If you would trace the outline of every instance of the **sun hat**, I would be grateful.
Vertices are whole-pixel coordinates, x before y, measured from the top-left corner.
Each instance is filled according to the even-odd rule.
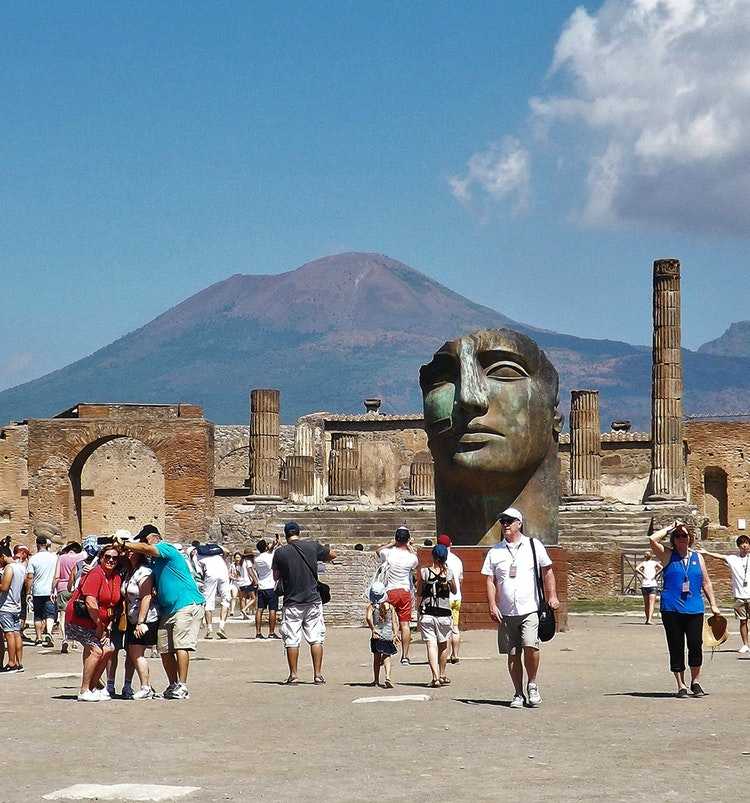
[[[714,614],[704,620],[703,637],[703,643],[704,647],[715,649],[728,640],[728,626],[727,619],[719,614]]]
[[[17,552],[24,551],[28,554],[27,555],[31,553],[29,547],[23,544],[16,544],[13,548],[13,552],[14,556]]]
[[[113,539],[121,539],[124,541],[129,541],[133,540],[133,535],[129,530],[120,528],[116,530],[113,535]]]
[[[437,543],[444,546],[449,547],[453,544],[452,543],[450,536],[446,534],[440,534],[437,539]]]
[[[383,583],[379,581],[374,581],[370,587],[368,595],[370,602],[375,605],[379,605],[387,600],[387,595],[385,587]]]
[[[83,540],[82,547],[83,551],[90,557],[95,557],[98,553],[99,549],[98,540],[96,535],[89,535]]]

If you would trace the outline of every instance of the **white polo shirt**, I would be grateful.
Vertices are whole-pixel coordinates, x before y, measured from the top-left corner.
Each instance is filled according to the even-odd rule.
[[[398,589],[410,591],[411,587],[411,573],[418,565],[418,557],[406,547],[392,547],[381,550],[379,554],[380,559],[386,563],[386,576],[385,583],[387,591]]]
[[[725,555],[725,559],[730,568],[732,579],[732,592],[735,598],[740,599],[746,599],[750,598],[750,555],[743,557],[739,555]]]
[[[449,550],[447,562],[447,566],[451,571],[455,580],[457,589],[456,593],[450,592],[449,602],[457,601],[461,601],[461,583],[463,579],[463,564],[460,558],[451,551]]]
[[[487,554],[481,573],[494,578],[496,589],[496,604],[502,616],[519,616],[538,611],[537,587],[534,572],[534,563],[530,540],[527,536],[522,535],[513,545],[504,540],[490,549]],[[539,569],[550,566],[552,562],[544,546],[539,540],[535,539],[534,545]],[[515,565],[515,573],[511,570]]]

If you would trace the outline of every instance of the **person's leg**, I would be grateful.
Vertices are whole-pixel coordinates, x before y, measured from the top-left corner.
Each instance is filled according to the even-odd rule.
[[[741,641],[744,646],[748,646],[748,619],[741,619],[739,625]]]
[[[168,678],[170,687],[178,684],[178,667],[176,657],[174,651],[160,653],[163,667]]]
[[[275,634],[278,613],[277,610],[269,610],[269,637]]]
[[[438,660],[438,645],[436,639],[429,639],[425,641],[426,646],[428,663],[431,673],[433,682],[438,681],[440,676],[440,672]]]
[[[314,675],[315,679],[321,677],[322,673],[323,651],[323,644],[319,642],[317,643],[311,643],[310,648],[313,666]]]
[[[110,647],[102,649],[102,653],[97,662],[91,680],[93,686],[96,686],[106,669],[114,650],[110,645]]]
[[[525,667],[527,678],[527,684],[536,682],[540,660],[540,650],[534,647],[523,646],[523,663]]]
[[[373,684],[378,686],[379,682],[380,668],[381,663],[380,659],[381,657],[379,653],[373,653]]]
[[[13,667],[18,666],[20,662],[17,656],[17,648],[16,641],[14,637],[15,633],[8,631],[10,632],[5,632],[0,640],[5,642],[7,649],[7,665]],[[0,665],[2,665],[2,660],[0,660]]]
[[[446,677],[446,667],[448,656],[448,642],[447,640],[443,642],[438,642],[437,647],[438,669],[439,678],[442,680]]]
[[[385,655],[380,657],[381,658],[385,673],[385,677],[386,683],[391,683],[391,665],[392,667],[391,656]]]
[[[37,642],[41,642],[42,640],[44,628],[45,623],[43,618],[38,616],[35,611],[34,621],[34,625],[36,640]]]
[[[255,617],[256,637],[263,635],[261,631],[263,609],[259,607],[256,610]],[[242,611],[244,617],[245,611],[243,606]]]
[[[399,623],[401,638],[401,659],[409,660],[409,652],[411,639],[410,622],[408,621],[403,621]]]
[[[297,679],[297,672],[299,652],[299,646],[295,647],[286,647],[286,654],[289,672],[289,679]]]
[[[80,692],[83,693],[93,690],[97,682],[92,680],[97,665],[102,653],[100,648],[88,645],[84,645],[82,653],[82,674]]]
[[[189,651],[185,649],[176,649],[176,657],[178,678],[179,682],[186,685],[188,676],[190,655]]]
[[[685,620],[685,633],[688,651],[688,665],[690,669],[691,679],[691,686],[699,680],[703,659],[702,643],[703,625],[703,614],[696,614],[694,615],[686,615]]]
[[[685,666],[684,645],[684,630],[680,620],[682,615],[677,613],[662,611],[662,620],[669,653],[670,669],[673,673],[675,677],[678,691],[685,688],[684,677]]]
[[[514,687],[514,691],[515,695],[523,695],[523,668],[520,649],[516,649],[513,653],[508,653],[508,669],[510,677]]]
[[[126,676],[126,682],[132,685],[133,669],[137,672],[141,687],[150,686],[150,672],[148,662],[145,657],[146,646],[138,644],[129,644],[127,651]]]
[[[23,666],[23,641],[20,630],[19,630],[12,633],[13,638],[15,645],[17,665]]]
[[[174,631],[174,616],[170,616],[166,620],[160,621],[157,633],[157,646],[161,659],[164,670],[168,678],[169,683],[168,690],[174,689],[178,683],[178,670],[174,647],[173,635]]]
[[[119,655],[119,650],[115,649],[111,652],[111,656],[107,668],[107,688],[110,694],[114,694],[115,681]]]
[[[213,610],[206,607],[205,614],[204,613],[206,629],[206,638],[212,637],[213,631]]]
[[[656,597],[656,593],[651,593],[648,598],[647,619],[648,623],[652,624],[653,620],[655,605]]]

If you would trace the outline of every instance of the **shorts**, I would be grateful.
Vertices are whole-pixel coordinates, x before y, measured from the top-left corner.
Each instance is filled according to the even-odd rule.
[[[442,616],[438,617],[427,614],[421,616],[419,627],[423,641],[434,641],[438,643],[443,643],[447,642],[452,632],[452,618],[449,616]]]
[[[258,589],[257,610],[261,610],[278,611],[279,601],[279,596],[274,589]]]
[[[3,633],[16,632],[20,632],[21,628],[21,619],[20,612],[0,612],[0,629]]]
[[[57,592],[56,601],[56,606],[58,612],[64,615],[68,602],[72,596],[72,592],[66,590]]]
[[[644,598],[656,595],[657,591],[657,586],[649,587],[642,587],[642,594]]]
[[[174,613],[161,619],[158,624],[157,641],[159,654],[165,654],[180,650],[194,651],[196,647],[199,633],[205,610],[203,605],[192,604],[179,609]]]
[[[239,591],[245,594],[250,594],[254,593],[258,591],[257,585],[251,584],[244,584],[239,587]]]
[[[410,622],[412,614],[412,600],[411,593],[407,590],[398,588],[392,589],[387,592],[388,601],[393,605],[396,610],[399,622]]]
[[[735,598],[734,609],[736,618],[742,621],[747,621],[750,617],[750,599],[742,598]]]
[[[231,599],[229,581],[223,578],[211,577],[209,576],[205,578],[203,592],[205,599],[205,609],[212,612],[216,606],[216,599],[218,595],[222,607],[228,607]]]
[[[116,652],[124,649],[124,638],[125,634],[124,631],[119,630],[117,626],[117,622],[114,622],[111,629],[110,637],[110,641]]]
[[[539,649],[540,643],[538,636],[538,627],[539,623],[538,612],[535,611],[524,615],[514,616],[503,616],[498,628],[498,650],[500,654],[514,655],[519,654],[522,647]]]
[[[85,628],[70,622],[66,622],[66,639],[79,642],[82,646],[97,647],[102,650],[102,642],[96,637],[96,633],[94,629]]]
[[[299,647],[303,634],[305,640],[310,644],[324,643],[326,631],[322,603],[318,602],[308,604],[285,604],[283,608],[283,620],[280,631],[285,647]]]
[[[143,636],[139,637],[135,635],[135,625],[128,621],[127,625],[127,629],[125,633],[125,648],[131,645],[150,646],[154,646],[157,644],[158,629],[158,622],[154,622],[146,623],[148,630]]]
[[[40,596],[33,596],[33,613],[34,621],[42,621],[46,619],[54,619],[56,615],[57,611],[55,604],[52,600],[50,595],[44,595]]]
[[[378,638],[371,638],[370,643],[372,653],[382,655],[387,657],[397,654],[397,649],[393,641],[393,640]]]
[[[452,632],[455,636],[459,634],[459,622],[460,616],[461,600],[454,600],[450,602],[452,626]]]

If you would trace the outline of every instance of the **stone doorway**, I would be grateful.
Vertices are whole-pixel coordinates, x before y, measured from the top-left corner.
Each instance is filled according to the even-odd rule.
[[[706,467],[704,471],[704,512],[712,525],[728,526],[728,510],[727,475],[725,471],[718,467]]]

